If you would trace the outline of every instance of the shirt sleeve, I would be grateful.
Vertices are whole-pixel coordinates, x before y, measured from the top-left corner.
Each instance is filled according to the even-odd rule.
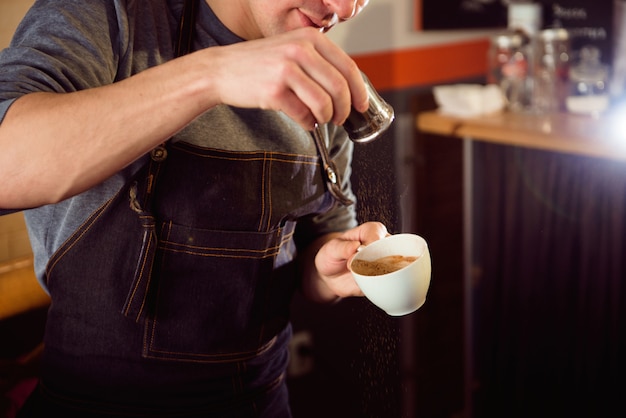
[[[0,51],[0,123],[15,99],[32,92],[71,92],[112,83],[115,79],[120,53],[119,6],[117,1],[78,0],[39,0],[33,5],[19,25],[8,48]]]
[[[351,168],[353,144],[348,138],[346,132],[340,127],[329,125],[329,132],[331,140],[329,146],[329,154],[336,167],[337,171],[340,175],[342,191],[344,195],[354,201],[354,204],[346,206],[338,202],[328,211],[299,221],[296,231],[296,236],[295,238],[298,248],[304,248],[316,238],[329,233],[338,232],[342,232],[346,230],[357,226],[356,207],[356,198],[352,190],[350,178],[352,173]]]

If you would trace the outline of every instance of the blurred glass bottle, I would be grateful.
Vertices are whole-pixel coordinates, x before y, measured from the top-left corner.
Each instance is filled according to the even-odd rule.
[[[609,71],[608,66],[601,62],[601,54],[599,48],[592,46],[583,46],[580,51],[580,59],[578,63],[570,68],[569,75],[569,94],[566,100],[567,110],[573,113],[594,114],[602,113],[608,109],[610,101],[609,88],[608,89]]]
[[[530,104],[531,88],[528,84],[529,54],[529,38],[521,31],[508,30],[495,35],[491,39],[490,47],[488,53],[488,82],[499,86],[507,102],[507,108],[512,111],[524,111]]]
[[[509,0],[507,8],[507,29],[520,31],[531,38],[535,36],[542,26],[542,4],[526,0]]]
[[[565,99],[568,93],[570,60],[570,41],[568,31],[562,28],[552,28],[539,31],[535,46],[535,76],[533,92],[533,110],[537,112],[553,112],[565,110]]]

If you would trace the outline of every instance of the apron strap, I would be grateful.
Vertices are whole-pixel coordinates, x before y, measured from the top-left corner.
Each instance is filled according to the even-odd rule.
[[[183,11],[179,23],[177,42],[175,50],[176,54],[176,57],[180,57],[191,52],[191,48],[195,32],[195,24],[198,0],[185,0],[184,2]]]
[[[328,132],[326,127],[322,128],[319,124],[315,124],[315,127],[312,133],[313,138],[319,154],[321,158],[323,173],[328,190],[337,201],[345,206],[351,206],[354,202],[344,194],[341,188],[341,180],[338,175],[336,167],[329,155],[326,147]]]
[[[193,39],[195,34],[195,24],[198,0],[185,0],[182,13],[179,20],[178,31],[176,39],[175,52],[177,58],[191,52]],[[152,150],[150,156],[154,164],[155,168],[150,170],[147,194],[147,207],[150,207],[150,200],[158,171],[158,166],[164,162],[167,158],[168,154],[166,145],[167,141]]]

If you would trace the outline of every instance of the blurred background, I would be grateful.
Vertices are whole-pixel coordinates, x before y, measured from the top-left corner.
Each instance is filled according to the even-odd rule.
[[[621,78],[623,62],[622,27],[626,24],[622,0],[572,0],[525,3],[482,0],[373,0],[358,18],[329,32],[329,36],[350,53],[387,102],[395,108],[396,120],[386,136],[372,143],[355,145],[353,182],[361,221],[382,220],[392,233],[414,231],[429,242],[433,266],[431,286],[426,304],[412,315],[391,318],[365,300],[346,300],[332,306],[318,306],[297,298],[293,305],[294,338],[291,347],[289,382],[294,417],[420,417],[433,418],[626,416],[620,395],[625,391],[626,309],[626,250],[625,245],[626,166],[624,160],[494,142],[473,142],[449,129],[447,135],[418,127],[418,116],[438,111],[438,104],[433,94],[434,87],[444,85],[503,83],[502,70],[512,57],[526,66],[520,82],[525,86],[536,79],[536,52],[555,28],[567,31],[567,68],[578,66],[583,47],[599,52],[602,80],[593,92],[608,104],[574,116],[563,103],[542,113],[565,114],[565,123],[598,123],[623,101]],[[0,411],[8,418],[30,389],[37,374],[37,359],[48,301],[33,277],[31,253],[21,213],[0,217]],[[0,47],[5,47],[32,0],[0,0]],[[532,88],[522,110],[512,108],[509,96],[503,113],[533,113]],[[495,63],[490,57],[504,35],[505,45]],[[571,83],[569,70],[559,79],[548,84]],[[521,43],[510,43],[510,30],[522,35]],[[549,124],[544,140],[557,133]],[[592,134],[591,140],[603,141],[602,134]],[[530,125],[541,125],[541,119],[531,119]]]

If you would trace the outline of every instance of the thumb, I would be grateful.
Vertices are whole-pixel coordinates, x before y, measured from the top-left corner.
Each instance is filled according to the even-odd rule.
[[[345,273],[348,269],[349,263],[357,252],[357,250],[361,245],[360,241],[356,241],[339,239],[335,239],[330,241],[324,246],[320,250],[317,255],[318,265],[318,269],[320,273],[329,276],[333,276]]]

